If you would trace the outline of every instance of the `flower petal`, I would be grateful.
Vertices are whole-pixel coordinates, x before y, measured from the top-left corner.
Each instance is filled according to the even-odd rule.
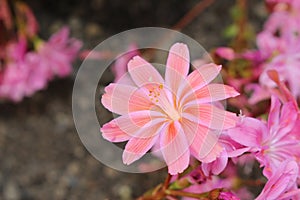
[[[206,127],[201,127],[201,130],[199,127],[195,137],[195,138],[190,147],[191,151],[196,158],[200,161],[205,163],[214,161],[220,154],[223,150],[221,146],[219,145],[218,140],[218,136],[211,130]]]
[[[233,128],[228,130],[228,134],[232,139],[240,144],[241,144],[248,147],[257,147],[259,146],[263,136],[264,135],[268,132],[266,125],[260,121],[254,118],[246,117],[245,117],[240,120],[242,121],[238,123],[236,127]]]
[[[279,126],[278,135],[277,137],[282,137],[290,133],[291,130],[297,125],[296,123],[298,115],[298,111],[293,102],[288,102],[283,104],[281,111]]]
[[[271,126],[273,125],[277,125],[279,124],[280,110],[281,104],[279,99],[272,95],[271,98],[271,106],[269,115],[268,120],[268,128],[270,129],[275,128]]]
[[[283,199],[279,196],[284,195],[285,192],[293,188],[293,186],[296,186],[296,181],[298,174],[298,166],[296,162],[287,160],[283,162],[282,162],[274,174],[270,177],[268,181],[265,185],[262,191],[258,197],[257,196],[256,200],[275,199]]]
[[[103,127],[99,130],[102,132],[102,136],[107,140],[113,142],[121,142],[129,140],[132,136],[131,136],[125,132],[118,126],[117,126],[113,123],[107,123],[103,125]]]
[[[211,174],[218,175],[226,168],[228,161],[228,156],[226,150],[222,151],[218,158],[213,162],[207,163],[202,163],[202,165],[201,166],[203,171],[206,176],[210,176]]]
[[[197,98],[197,102],[200,103],[205,103],[217,101],[226,99],[231,97],[235,97],[239,95],[239,93],[232,87],[226,85],[220,84],[210,84],[200,89],[195,91],[195,94]]]
[[[156,109],[154,108],[155,104],[155,103],[149,99],[152,99],[148,96],[147,95],[147,89],[143,87],[144,88],[140,88],[134,91],[126,103],[128,103],[128,112],[133,112],[143,110],[151,110]]]
[[[181,173],[188,167],[189,163],[190,154],[189,150],[189,146],[181,126],[178,122],[175,121],[168,126],[165,133],[161,134],[160,143],[160,151],[161,151],[166,162],[168,166],[168,170],[171,175],[175,175],[179,173]]]
[[[138,133],[135,134],[135,137],[131,138],[125,147],[122,158],[123,158],[123,163],[126,164],[130,164],[140,158],[151,149],[156,142],[159,137],[159,134],[164,124],[165,123],[157,122],[159,123],[152,124],[152,123],[147,125],[141,129],[140,129]],[[148,136],[149,137],[144,137],[145,133],[146,131]]]
[[[220,132],[215,132],[208,128],[198,124],[185,118],[182,118],[182,123],[181,123],[184,131],[188,139],[188,143],[190,148],[190,150],[194,157],[203,162],[210,162],[214,161],[219,154],[220,154],[223,149],[219,144],[218,141],[218,136]]]
[[[112,142],[119,142],[127,140],[132,137],[135,137],[138,132],[139,131],[144,128],[145,128],[146,123],[149,127],[150,124],[154,125],[158,123],[163,121],[164,119],[160,117],[161,114],[157,112],[153,111],[137,111],[139,112],[134,112],[127,115],[123,115],[113,120],[106,124],[101,128],[102,136],[106,139]],[[142,137],[140,134],[140,137],[146,138],[151,136],[152,132],[150,131],[144,131]]]
[[[165,77],[166,85],[171,88],[169,89],[175,93],[176,93],[181,82],[187,76],[189,69],[190,64],[189,51],[187,45],[180,43],[175,43],[171,48],[169,52],[168,58],[167,60]]]
[[[105,93],[106,94],[102,95],[101,102],[104,106],[106,108],[112,112],[122,115],[123,114],[127,114],[128,112],[129,106],[128,104],[129,100],[134,93],[136,93],[137,88],[133,86],[118,84],[112,83],[105,87]]]
[[[129,61],[128,66],[128,70],[133,80],[137,85],[137,86],[142,87],[146,84],[151,83],[164,83],[164,81],[163,79],[157,70],[149,63],[142,58],[138,56],[134,56],[132,60]]]
[[[201,104],[197,105],[193,105],[188,107],[184,109],[183,117],[184,117],[196,123],[212,129],[222,130],[234,127],[235,126],[238,119],[238,118],[235,113],[233,113],[217,108],[217,107],[210,104]]]
[[[213,80],[215,79],[218,74],[219,74],[221,69],[221,65],[217,65],[213,63],[209,63],[211,64],[206,64],[200,67],[196,68],[187,78],[189,83],[194,90],[199,89],[208,84]]]

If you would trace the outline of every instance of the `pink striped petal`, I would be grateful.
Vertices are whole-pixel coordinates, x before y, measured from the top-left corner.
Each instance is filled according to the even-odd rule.
[[[156,142],[159,137],[159,134],[164,124],[158,121],[156,122],[158,123],[152,124],[152,123],[147,125],[137,133],[136,133],[135,137],[131,138],[125,147],[122,158],[123,158],[123,163],[128,165],[142,157],[145,153],[151,149]],[[148,137],[144,137],[145,133],[149,136]]]
[[[188,132],[195,134],[192,138],[192,141],[188,142],[190,143],[190,150],[193,156],[199,160],[199,161],[206,162],[211,162],[215,160],[219,155],[223,149],[219,144],[218,141],[218,134],[210,129],[206,127],[202,126],[191,121],[183,118],[182,120],[182,124],[186,134]]]
[[[171,175],[175,175],[179,173],[181,173],[187,168],[189,164],[189,160],[190,156],[189,147],[188,143],[181,126],[178,122],[174,122],[166,128],[166,132],[162,133],[160,137],[160,151],[161,151],[166,162],[168,166],[168,171]]]
[[[133,112],[143,110],[154,110],[155,103],[152,101],[148,93],[146,92],[150,93],[149,92],[146,88],[142,87],[144,88],[140,88],[134,91],[130,97],[127,103],[128,103],[128,112]]]
[[[146,138],[134,138],[130,139],[128,143],[126,145],[125,149],[123,153],[122,160],[123,158],[123,163],[128,165],[139,159],[149,151],[153,145],[154,145],[160,135],[157,134],[152,137]]]
[[[189,78],[187,78],[190,85],[195,90],[199,89],[208,84],[213,80],[215,79],[218,74],[219,74],[221,69],[221,65],[216,65],[212,63],[210,63],[197,68],[187,77]]]
[[[200,89],[195,91],[198,103],[205,103],[217,101],[226,99],[231,97],[235,97],[239,95],[239,93],[232,87],[226,85],[220,84],[210,84]]]
[[[188,140],[188,142],[190,149],[191,154],[200,161],[205,162],[210,162],[214,161],[219,154],[220,154],[223,149],[219,144],[218,139],[220,132],[215,132],[208,128],[193,122],[188,119],[184,118],[182,118],[182,123],[181,123],[185,134]]]
[[[114,142],[118,142],[128,140],[128,137],[133,137],[139,132],[137,131],[141,130],[147,123],[149,127],[149,123],[155,124],[159,121],[155,121],[153,120],[158,120],[162,121],[164,119],[159,117],[162,114],[152,111],[137,111],[139,112],[134,112],[127,115],[123,115],[115,119],[104,125],[101,129],[102,134],[104,138],[110,141]],[[150,137],[151,133],[146,131],[145,130],[143,138]]]
[[[171,48],[169,52],[168,58],[167,60],[165,77],[166,85],[171,88],[169,89],[175,93],[176,93],[180,84],[186,77],[188,73],[190,64],[189,51],[187,45],[180,43],[175,43]]]
[[[206,156],[202,157],[200,157],[200,159],[203,163],[207,163],[215,161],[220,155],[220,154],[223,150],[222,145],[221,147],[220,143],[216,142],[218,140],[215,138],[211,138],[212,135],[208,135],[211,136],[206,139],[207,140],[212,142],[210,147],[211,149]],[[207,150],[204,150],[205,148],[200,149],[204,152],[200,152],[200,156],[201,155],[207,152]]]
[[[201,104],[199,105],[194,105],[184,109],[183,117],[184,117],[196,123],[212,129],[222,130],[234,127],[235,126],[238,119],[238,118],[235,113],[233,113],[217,108],[217,107],[210,104]]]
[[[129,140],[132,136],[123,131],[119,126],[115,125],[115,123],[111,123],[111,122],[103,125],[103,126],[100,130],[102,133],[103,138],[111,142],[121,142]]]
[[[132,94],[136,93],[137,88],[132,86],[119,84],[112,83],[105,87],[105,93],[106,94],[102,95],[101,102],[104,106],[106,108],[112,112],[122,115],[128,113],[129,106],[128,104],[129,100],[132,95]]]
[[[132,60],[129,61],[128,66],[128,70],[133,80],[136,84],[137,86],[142,87],[147,84],[152,83],[164,83],[164,81],[163,79],[157,70],[149,63],[142,58],[138,56],[134,56]]]

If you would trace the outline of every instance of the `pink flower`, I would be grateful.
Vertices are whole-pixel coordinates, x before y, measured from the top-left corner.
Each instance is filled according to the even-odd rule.
[[[228,161],[229,158],[235,158],[241,155],[250,149],[246,147],[246,148],[232,140],[230,137],[225,134],[223,134],[219,139],[220,144],[223,148],[223,150],[218,158],[214,161],[210,163],[202,163],[202,169],[204,173],[206,176],[210,176],[212,174],[217,175],[219,174],[226,168]]]
[[[68,29],[64,28],[58,33],[51,37],[48,43],[41,43],[37,52],[32,51],[28,52],[28,48],[26,39],[21,37],[18,42],[12,42],[6,46],[4,57],[6,61],[1,72],[0,89],[0,98],[9,99],[17,102],[21,100],[26,96],[30,96],[39,90],[45,88],[48,82],[57,74],[60,76],[65,76],[69,74],[72,68],[71,63],[75,57],[81,45],[79,41],[72,39],[68,39]]]
[[[268,122],[266,123],[257,119],[247,117],[243,117],[240,122],[235,128],[228,130],[228,133],[231,138],[237,142],[247,147],[251,147],[251,151],[255,153],[256,159],[260,162],[261,166],[265,166],[263,173],[267,177],[271,176],[282,162],[287,159],[294,160],[298,160],[300,155],[300,144],[295,134],[291,134],[292,129],[296,126],[297,112],[294,102],[287,102],[282,105],[276,97],[272,95],[271,102],[271,107]]]
[[[218,56],[227,60],[233,60],[236,56],[234,50],[228,47],[219,47],[215,50],[215,54]]]
[[[12,100],[18,102],[26,96],[30,96],[37,91],[43,89],[47,85],[48,79],[48,74],[49,72],[47,67],[41,61],[39,56],[36,53],[30,52],[23,55],[15,55],[19,59],[11,60],[6,66],[2,73],[2,77],[0,83],[0,97],[3,98]]]
[[[22,63],[12,63],[8,65],[7,65],[4,71],[3,70],[2,79],[0,85],[0,97],[3,98],[7,98],[17,102],[24,98],[23,97],[27,95],[27,85],[25,84],[28,76],[28,69],[26,65]]]
[[[300,97],[300,86],[299,82],[300,74],[300,64],[299,60],[300,56],[299,52],[300,48],[300,45],[296,47],[294,46],[290,46],[290,48],[286,51],[275,57],[274,57],[270,63],[265,64],[264,70],[260,77],[259,81],[262,86],[266,86],[269,88],[273,88],[277,85],[269,78],[267,72],[271,70],[276,70],[279,74],[280,81],[283,81],[288,83],[292,93],[295,97]]]
[[[236,195],[229,191],[230,192],[221,192],[219,195],[218,199],[221,200],[239,200],[241,199],[236,196]]]
[[[128,48],[128,52],[125,53],[127,54],[122,55],[116,60],[114,65],[112,67],[112,71],[115,77],[114,83],[115,82],[116,82],[122,78],[122,76],[126,74],[127,72],[127,64],[132,57],[139,55],[139,50],[138,52],[137,47],[135,44],[131,44]]]
[[[251,91],[253,92],[251,96],[248,100],[248,101],[250,105],[254,105],[263,100],[266,100],[270,98],[271,94],[269,90],[269,89],[264,86],[262,86],[258,84],[252,83],[254,84],[247,84],[245,88],[246,91]]]
[[[277,2],[278,4],[274,7],[273,11],[264,26],[264,31],[268,32],[279,37],[286,39],[290,39],[297,38],[299,35],[300,27],[299,18],[300,14],[299,10],[300,8],[300,4],[298,0],[290,0],[286,1]]]
[[[153,66],[138,56],[134,57],[128,64],[128,71],[132,80],[132,85],[121,84],[117,83],[107,86],[101,100],[103,105],[111,111],[121,116],[104,125],[101,129],[104,138],[112,142],[119,142],[129,140],[123,153],[123,163],[130,164],[140,158],[156,144],[159,144],[159,148],[168,166],[169,173],[173,175],[183,172],[188,166],[191,155],[203,162],[210,162],[216,159],[222,150],[222,148],[218,142],[218,134],[221,130],[230,128],[235,126],[236,120],[235,114],[222,110],[211,103],[239,95],[233,88],[220,84],[208,84],[217,76],[221,69],[221,67],[214,64],[208,64],[198,68],[189,75],[188,74],[190,65],[188,48],[185,44],[176,43],[171,47],[166,66],[165,81]]]
[[[39,56],[41,57],[44,63],[48,65],[49,69],[53,75],[50,74],[50,79],[54,75],[58,75],[60,77],[64,77],[70,74],[72,70],[72,62],[75,58],[82,45],[80,41],[73,38],[69,38],[69,30],[66,26],[59,31],[51,36],[51,38],[46,42],[39,45],[38,52]]]
[[[293,199],[299,199],[300,190],[298,189],[297,188],[296,180],[298,175],[298,166],[296,162],[292,161],[286,160],[279,164],[279,165],[264,187],[261,193],[256,199],[257,200],[279,200],[286,199],[284,200]],[[299,198],[291,198],[297,196]]]

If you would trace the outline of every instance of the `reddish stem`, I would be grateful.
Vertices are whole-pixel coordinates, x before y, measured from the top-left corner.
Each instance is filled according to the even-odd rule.
[[[215,0],[203,0],[198,3],[187,13],[172,27],[173,29],[180,30],[185,27],[196,17],[206,8],[211,5],[214,1]]]

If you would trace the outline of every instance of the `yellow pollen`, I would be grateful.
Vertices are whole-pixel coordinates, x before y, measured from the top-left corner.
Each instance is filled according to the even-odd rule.
[[[155,102],[159,102],[158,96],[162,95],[160,94],[160,90],[164,89],[163,88],[163,84],[159,84],[158,86],[153,86],[150,90],[149,88],[149,92],[148,96],[152,98],[150,98],[151,101],[155,100]]]

